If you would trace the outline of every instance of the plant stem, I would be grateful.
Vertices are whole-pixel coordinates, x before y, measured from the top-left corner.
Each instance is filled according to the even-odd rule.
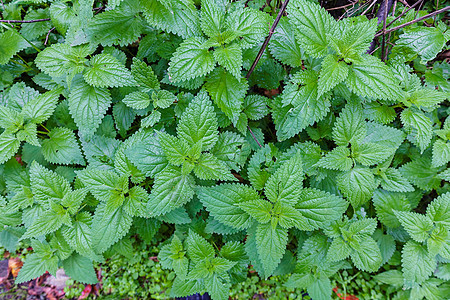
[[[389,23],[388,24],[386,27],[390,27],[390,25],[391,25],[400,18],[404,15],[409,11],[415,7],[423,1],[424,0],[419,0],[410,7],[406,10],[404,11],[397,17],[392,21]]]
[[[383,13],[384,11],[383,22],[383,34],[384,32],[382,39],[381,58],[383,62],[384,60],[385,55],[385,51],[386,33],[385,35],[386,29],[386,21],[388,13],[388,1],[386,1],[382,4],[384,4],[384,8]],[[392,0],[391,3],[392,5]]]
[[[259,51],[257,56],[247,74],[246,77],[248,79],[254,70],[256,66],[263,54],[275,30],[280,20],[286,9],[287,5],[289,2],[289,0],[285,0],[269,32],[269,34],[266,38],[262,46]]]
[[[7,23],[30,23],[41,22],[48,21],[52,20],[49,18],[45,18],[47,19],[43,19],[27,20],[0,20],[0,22]]]
[[[261,149],[262,147],[262,146],[258,140],[257,139],[253,132],[249,126],[247,126],[247,127],[251,134],[253,138],[256,142]]]
[[[446,6],[448,7],[443,8],[432,13],[431,13],[419,18],[403,24],[390,29],[385,32],[386,33],[387,33],[403,28],[413,24],[424,20],[434,16],[440,13],[450,10],[450,6]],[[374,36],[377,37],[383,34],[382,33],[378,33]]]
[[[250,76],[251,75],[263,54],[275,30],[280,20],[284,13],[289,2],[289,0],[285,0],[281,7],[279,12],[269,32],[269,35],[267,36],[254,61],[246,76],[248,80]],[[263,147],[262,146],[258,140],[249,126],[247,126],[247,128],[250,132],[253,138],[256,142],[261,149]]]

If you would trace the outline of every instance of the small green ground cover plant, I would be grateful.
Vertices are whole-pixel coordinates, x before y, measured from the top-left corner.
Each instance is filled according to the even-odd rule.
[[[437,2],[432,13],[403,8],[399,3],[380,23],[362,14],[336,19],[316,2],[304,0],[281,1],[173,0],[50,1],[36,0],[3,2],[0,41],[0,245],[13,252],[20,240],[33,248],[16,280],[21,283],[63,267],[68,275],[80,283],[97,283],[93,263],[102,263],[111,251],[132,254],[131,236],[138,235],[144,242],[156,235],[161,236],[158,258],[163,268],[173,270],[175,277],[170,290],[173,298],[207,292],[215,299],[229,299],[231,285],[247,279],[250,264],[261,278],[289,274],[286,287],[306,290],[312,299],[331,299],[333,286],[330,279],[342,270],[359,270],[371,273],[378,282],[392,286],[396,299],[444,299],[448,292],[450,249],[450,169],[449,66],[438,57],[450,38],[450,30],[442,13],[450,9]],[[380,37],[380,47],[372,49],[374,37]]]

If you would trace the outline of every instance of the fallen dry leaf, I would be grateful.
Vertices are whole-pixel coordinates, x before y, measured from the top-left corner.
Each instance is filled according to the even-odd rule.
[[[8,267],[11,273],[14,277],[17,277],[18,273],[23,265],[23,262],[18,258],[11,258],[13,259],[9,259],[8,263]]]

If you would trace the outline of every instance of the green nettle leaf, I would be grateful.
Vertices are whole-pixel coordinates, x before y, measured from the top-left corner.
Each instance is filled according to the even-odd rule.
[[[446,94],[440,91],[434,89],[428,88],[422,88],[424,89],[419,89],[409,94],[406,103],[408,102],[412,103],[418,107],[421,108],[421,107],[426,108],[433,108],[437,107],[437,105],[447,99],[447,98]]]
[[[433,59],[442,49],[445,45],[448,40],[439,28],[433,27],[429,27],[421,26],[419,27],[413,27],[405,28],[404,34],[401,34],[397,44],[410,49],[421,56],[421,62],[424,63]]]
[[[211,187],[199,187],[195,192],[205,207],[216,220],[226,225],[239,229],[245,229],[251,226],[252,222],[253,222],[251,218],[244,210],[239,207],[239,204],[249,201],[259,200],[261,198],[256,191],[251,187],[239,184],[224,184]]]
[[[186,241],[187,249],[187,253],[190,259],[195,263],[208,259],[212,259],[215,255],[215,251],[212,245],[208,243],[205,239],[195,232],[189,229],[189,233]]]
[[[156,177],[150,196],[147,209],[148,209],[150,215],[157,216],[166,214],[183,205],[190,201],[194,197],[194,192],[193,188],[195,184],[194,178],[190,175],[186,175],[182,174],[181,169],[176,167],[168,166],[163,171],[156,175]]]
[[[334,55],[327,55],[322,62],[322,67],[319,75],[318,86],[318,96],[319,96],[331,90],[338,84],[345,80],[347,77],[349,72],[349,68],[345,62],[338,59],[338,57]]]
[[[366,103],[364,106],[364,112],[367,118],[373,121],[375,121],[382,124],[388,124],[392,122],[396,119],[396,114],[395,109],[389,106],[385,105],[381,105],[377,102],[369,102],[371,103]]]
[[[437,139],[433,145],[433,149],[432,164],[433,167],[438,167],[442,166],[446,164],[450,161],[450,143],[441,139]]]
[[[373,199],[372,199],[377,212],[378,219],[385,225],[389,227],[394,228],[399,227],[401,224],[396,216],[395,211],[399,212],[401,211],[406,212],[410,212],[411,206],[409,202],[404,195],[391,192],[385,191],[379,189],[374,192]]]
[[[335,170],[346,171],[350,170],[353,166],[353,161],[350,157],[350,150],[346,147],[342,146],[338,146],[328,153],[323,157],[319,160],[315,166]]]
[[[308,188],[302,190],[295,208],[305,217],[309,228],[303,228],[303,230],[311,230],[321,228],[327,224],[341,217],[348,207],[348,203],[342,198],[324,191],[316,189]]]
[[[413,239],[418,242],[423,242],[429,237],[429,233],[433,228],[433,223],[431,219],[424,215],[412,212],[398,211],[394,211],[395,215],[398,219],[402,225]]]
[[[400,117],[404,127],[407,133],[411,135],[414,143],[419,146],[421,152],[428,148],[431,141],[433,130],[432,125],[432,121],[422,112],[418,110],[412,108],[408,108],[403,110]]]
[[[440,196],[430,203],[427,208],[427,212],[426,214],[432,221],[436,223],[441,224],[448,226],[450,223],[450,193],[445,193]]]
[[[59,211],[51,210],[45,212],[39,216],[27,230],[21,239],[24,239],[32,237],[37,238],[53,232],[57,230],[65,223],[69,223],[71,221],[66,214],[64,209],[59,205]]]
[[[134,57],[133,59],[133,63],[131,66],[131,73],[137,84],[143,91],[148,92],[152,90],[159,90],[160,86],[159,81],[152,68],[142,61]]]
[[[269,101],[269,99],[263,96],[257,95],[250,95],[244,98],[244,106],[243,111],[247,116],[249,119],[254,120],[258,120],[266,116],[269,112],[267,105]]]
[[[356,18],[349,18],[347,22],[340,22],[339,25],[346,25],[340,27],[340,31],[344,31],[339,37],[332,34],[327,34],[327,38],[331,41],[331,46],[340,56],[349,61],[357,61],[362,53],[364,53],[369,47],[373,39],[377,29],[377,21],[375,18],[365,21],[362,17],[358,22]],[[355,19],[354,23],[350,22]]]
[[[54,90],[47,92],[39,96],[28,102],[23,106],[21,114],[24,116],[25,120],[29,120],[31,122],[39,124],[47,120],[53,113],[59,100],[59,96],[62,91],[63,90],[59,88]]]
[[[68,44],[54,44],[51,46],[46,48],[39,53],[35,61],[36,65],[45,73],[51,76],[56,77],[65,75],[71,72],[72,76],[80,72],[85,68],[86,56],[90,54],[89,48],[85,46],[72,47]]]
[[[3,132],[0,136],[0,163],[3,163],[2,164],[10,159],[18,150],[20,146],[20,141],[13,135],[6,132]]]
[[[168,161],[173,165],[178,166],[182,164],[186,161],[188,155],[189,147],[186,141],[173,136],[168,134],[164,132],[158,132],[158,138],[160,142],[161,147],[165,154]]]
[[[153,93],[152,96],[153,103],[155,107],[163,108],[167,108],[173,103],[176,101],[176,96],[172,93],[170,91],[162,90],[161,90],[157,92],[159,93]]]
[[[391,168],[388,168],[383,174],[382,172],[381,184],[382,188],[388,191],[395,192],[410,192],[414,191],[414,188],[408,180],[404,177],[402,175],[399,170]]]
[[[334,125],[333,132],[333,139],[337,145],[342,146],[346,146],[349,144],[356,144],[361,143],[366,135],[367,130],[362,108],[360,104],[347,104],[340,114]]]
[[[213,53],[209,51],[209,49],[204,47],[205,40],[200,37],[191,37],[182,42],[173,55],[170,61],[169,74],[171,81],[176,82],[188,80],[206,75],[212,71],[213,71],[215,64]]]
[[[142,109],[147,108],[150,104],[150,97],[147,93],[139,91],[138,91],[130,93],[126,96],[125,97],[122,101],[128,106],[135,109]]]
[[[75,253],[68,258],[62,262],[62,265],[66,274],[78,282],[89,284],[94,284],[98,282],[96,274],[92,264],[91,260],[87,258]]]
[[[62,232],[65,239],[70,246],[77,252],[81,255],[95,259],[97,258],[93,251],[93,236],[91,227],[92,223],[92,216],[87,212],[82,212],[77,214],[73,222],[71,227],[67,226],[63,227]]]
[[[339,188],[343,194],[349,201],[355,209],[362,205],[366,202],[371,198],[373,193],[377,186],[373,173],[370,168],[356,167],[348,171],[342,173],[338,175],[337,179],[337,183]]]
[[[15,110],[5,106],[1,105],[0,108],[0,127],[10,130],[15,131],[13,130],[22,125],[23,125],[23,118],[18,111]],[[13,96],[14,98],[14,95],[10,95]],[[21,108],[18,109],[21,110]]]
[[[296,1],[287,8],[288,16],[297,26],[296,34],[299,40],[301,47],[309,54],[314,57],[321,57],[326,55],[328,51],[328,43],[327,34],[332,34],[335,32],[337,24],[333,17],[323,8],[318,4],[303,0],[301,1]]]
[[[179,35],[183,37],[200,36],[201,34],[200,21],[200,17],[196,8],[195,9],[194,1],[190,0],[156,0],[154,1],[148,1],[140,2],[146,19],[150,25],[154,26],[163,30]]]
[[[154,110],[156,111],[152,111],[148,116],[141,120],[141,127],[145,128],[152,127],[161,120],[161,112]]]
[[[256,237],[257,249],[259,257],[263,265],[265,274],[267,275],[273,272],[280,262],[285,252],[286,245],[288,240],[288,231],[278,226],[274,227],[269,223],[264,224],[258,224],[256,231]]]
[[[414,283],[422,283],[431,276],[436,267],[436,262],[435,257],[428,252],[425,247],[418,243],[414,241],[410,240],[404,245],[402,252],[402,261],[403,275],[405,279],[409,282]]]
[[[307,290],[308,294],[313,298],[311,299],[329,299],[331,298],[332,288],[330,279],[327,276],[323,275],[318,279],[316,279],[312,280],[311,284],[307,286]]]
[[[318,74],[314,71],[303,71],[294,75],[294,78],[286,86],[281,96],[281,100],[285,111],[275,108],[273,110],[277,132],[278,140],[284,140],[291,137],[300,132],[307,127],[323,119],[328,112],[331,104],[328,95],[319,96],[318,91]]]
[[[109,170],[113,169],[113,164],[115,157],[116,152],[121,142],[115,139],[103,136],[94,135],[90,140],[82,139],[82,148],[90,167]]]
[[[49,8],[52,21],[58,31],[59,32],[64,35],[68,32],[67,31],[75,17],[75,11],[72,6],[67,5],[66,3],[61,2],[59,3],[53,3]]]
[[[267,16],[259,11],[249,8],[238,8],[231,13],[227,15],[226,22],[226,26],[238,39],[237,43],[244,49],[250,48],[260,42],[267,36],[269,27],[269,23],[267,21]]]
[[[130,71],[123,66],[116,58],[109,54],[103,53],[95,56],[91,58],[90,62],[90,66],[86,68],[83,72],[83,77],[87,83],[95,87],[118,87],[122,86],[135,85],[135,82],[132,76]]]
[[[52,129],[49,133],[49,139],[42,141],[42,153],[47,161],[58,164],[77,164],[84,165],[84,159],[81,153],[78,143],[72,130],[65,128],[61,127]]]
[[[205,85],[206,89],[215,103],[233,123],[236,123],[239,117],[246,92],[247,92],[248,86],[247,82],[243,79],[239,82],[233,75],[225,71],[225,69],[219,67],[214,70],[207,79]]]
[[[394,101],[402,98],[403,94],[400,88],[399,82],[394,76],[390,69],[379,59],[370,55],[362,55],[360,61],[353,63],[350,69],[348,77],[345,83],[353,92],[361,96],[376,99],[390,100]]]
[[[89,85],[81,78],[76,78],[72,84],[68,100],[70,113],[82,134],[93,135],[100,124],[105,114],[111,103],[111,96],[109,90],[105,88],[93,87]]]
[[[128,191],[128,176],[120,176],[110,170],[102,170],[91,168],[87,168],[77,172],[78,177],[81,181],[88,189],[93,196],[99,201],[105,201],[109,208],[116,208],[121,206],[125,198],[125,195]]]
[[[206,278],[204,283],[209,292],[214,299],[220,299],[224,300],[227,299],[231,285],[232,284],[226,283],[225,283],[221,280],[219,276],[215,275],[212,276],[207,278]]]
[[[203,152],[213,148],[218,139],[218,127],[216,115],[210,99],[209,98],[206,92],[201,92],[193,99],[181,117],[181,119],[177,127],[177,133],[179,138],[187,142],[190,147],[194,146],[196,143],[201,142]]]
[[[33,161],[30,168],[30,176],[31,186],[36,200],[46,204],[50,204],[50,201],[60,202],[64,197],[70,190],[70,186],[68,181],[66,179],[52,171],[49,170],[39,164],[35,161]]]
[[[430,190],[437,187],[440,183],[440,179],[436,176],[438,172],[438,169],[431,167],[431,159],[427,159],[427,157],[422,157],[404,165],[399,169],[402,175],[418,187],[424,190]]]
[[[259,223],[264,224],[269,222],[272,218],[272,211],[273,205],[269,202],[265,200],[259,199],[257,200],[247,201],[239,204],[240,209],[241,208],[257,221]]]
[[[202,153],[199,158],[193,169],[194,174],[200,179],[207,180],[211,179],[237,181],[237,180],[230,172],[230,171],[226,165],[211,154],[209,153]]]
[[[358,248],[353,251],[351,255],[352,261],[358,269],[365,271],[373,272],[377,271],[380,267],[382,262],[382,256],[379,248],[375,240],[367,235],[361,235],[361,240],[358,244]]]
[[[125,152],[127,156],[131,161],[134,164],[147,176],[153,178],[158,174],[168,165],[168,161],[164,152],[159,142],[157,135],[152,133],[153,134],[144,135],[142,139],[134,145],[126,150]]]
[[[18,34],[16,30],[7,30],[0,34],[0,65],[7,64],[14,55],[21,50],[31,46],[20,34]]]
[[[133,221],[132,217],[125,213],[123,208],[121,207],[108,211],[106,209],[107,207],[105,203],[100,203],[97,207],[92,223],[92,236],[93,246],[95,250],[101,253],[105,251],[128,233]]]
[[[225,15],[225,11],[224,11],[218,6],[216,1],[212,0],[201,0],[201,27],[204,34],[210,37],[218,36],[222,31],[223,24]]]
[[[352,155],[357,161],[363,165],[367,166],[371,166],[384,161],[392,154],[392,150],[381,143],[373,143],[369,142],[360,145],[356,144],[352,144]]]
[[[216,49],[213,54],[215,59],[218,64],[222,66],[235,77],[240,80],[241,76],[242,60],[242,49],[237,43],[233,43],[226,46],[223,46]]]
[[[90,22],[87,28],[87,37],[90,42],[99,43],[104,46],[118,45],[123,46],[127,45],[137,40],[142,32],[142,18],[137,14],[140,9],[138,2],[130,1],[124,1],[118,8],[106,11],[96,15],[94,17]],[[105,34],[106,31],[109,34]]]
[[[279,201],[291,205],[295,205],[297,202],[302,189],[303,174],[301,157],[301,153],[298,153],[289,160],[283,163],[283,165],[271,176],[270,176],[265,185],[265,194],[268,200],[274,203]]]
[[[33,253],[28,255],[26,261],[24,265],[20,270],[15,282],[20,283],[26,282],[36,278],[42,275],[48,270],[51,274],[56,274],[58,266],[58,257],[54,256],[44,258],[39,256],[37,253]]]
[[[294,27],[290,26],[289,21],[286,17],[282,17],[270,41],[269,48],[270,52],[276,59],[285,64],[289,65],[293,67],[299,67],[302,63],[302,59],[304,56],[300,47],[295,37],[295,32]]]

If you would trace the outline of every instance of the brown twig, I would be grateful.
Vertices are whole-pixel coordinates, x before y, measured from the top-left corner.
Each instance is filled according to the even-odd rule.
[[[437,0],[436,3],[436,9],[438,9],[439,5],[439,0]],[[433,24],[437,23],[436,22],[436,17],[437,15],[434,16]]]
[[[397,17],[392,21],[389,23],[388,24],[386,27],[391,27],[389,26],[393,24],[393,23],[399,19],[409,11],[421,3],[424,0],[419,0],[407,9],[405,10]]]
[[[41,22],[48,21],[52,20],[49,18],[45,18],[47,19],[43,19],[27,20],[0,20],[0,22],[5,23],[30,23]]]
[[[377,47],[373,50],[372,51],[367,53],[367,54],[371,55],[375,52],[381,47],[379,46]]]
[[[450,10],[450,6],[446,6],[448,7],[443,8],[432,13],[426,15],[417,19],[410,21],[385,31],[385,33],[387,33],[403,28],[413,24],[424,20],[429,18],[446,11]],[[383,34],[382,32],[375,34],[375,37],[377,37]]]
[[[273,34],[280,20],[286,9],[287,5],[289,2],[289,0],[285,0],[269,32],[269,34],[266,38],[262,46],[259,51],[255,60],[254,61],[247,74],[246,77],[248,79],[254,70],[257,64],[261,58]]]
[[[383,32],[385,32],[386,28],[385,29],[387,15],[391,8],[393,3],[393,0],[384,0],[380,6],[377,12],[376,16],[377,20],[377,24],[380,24],[382,21],[384,25],[383,28]],[[371,43],[369,48],[366,53],[371,53],[375,49],[376,43],[376,37],[374,37]]]
[[[47,45],[48,39],[49,39],[49,35],[55,28],[56,27],[52,27],[48,32],[45,39],[44,46]]]
[[[415,14],[414,19],[416,19],[420,10],[422,9],[424,2],[425,1],[421,1],[421,2]]]
[[[369,6],[361,15],[365,15],[370,8],[378,1],[376,0],[374,0]]]
[[[246,77],[248,80],[262,56],[280,20],[284,13],[289,2],[289,0],[285,0],[281,7],[281,8],[269,32],[269,34],[266,38],[256,57],[247,74],[246,73]],[[249,126],[247,126],[247,128],[250,132],[253,138],[256,142],[261,149],[263,147],[262,146],[258,140]]]
[[[383,33],[381,49],[381,58],[383,62],[384,60],[385,55],[385,51],[386,33],[385,35],[386,29],[386,22],[388,11],[388,1],[386,1],[382,4],[384,4],[384,8],[383,25]]]
[[[404,6],[409,8],[411,6],[404,0],[397,0],[404,5]]]
[[[348,6],[357,5],[355,4],[359,2],[357,1],[353,2],[352,2],[348,4],[337,7],[329,8],[325,10],[329,11],[336,10],[348,7]]]
[[[392,11],[392,16],[394,17],[395,16],[395,12],[397,4],[397,0],[394,2],[394,3]]]
[[[256,142],[261,149],[262,147],[262,146],[251,129],[248,125],[247,127],[251,134],[253,138]]]

